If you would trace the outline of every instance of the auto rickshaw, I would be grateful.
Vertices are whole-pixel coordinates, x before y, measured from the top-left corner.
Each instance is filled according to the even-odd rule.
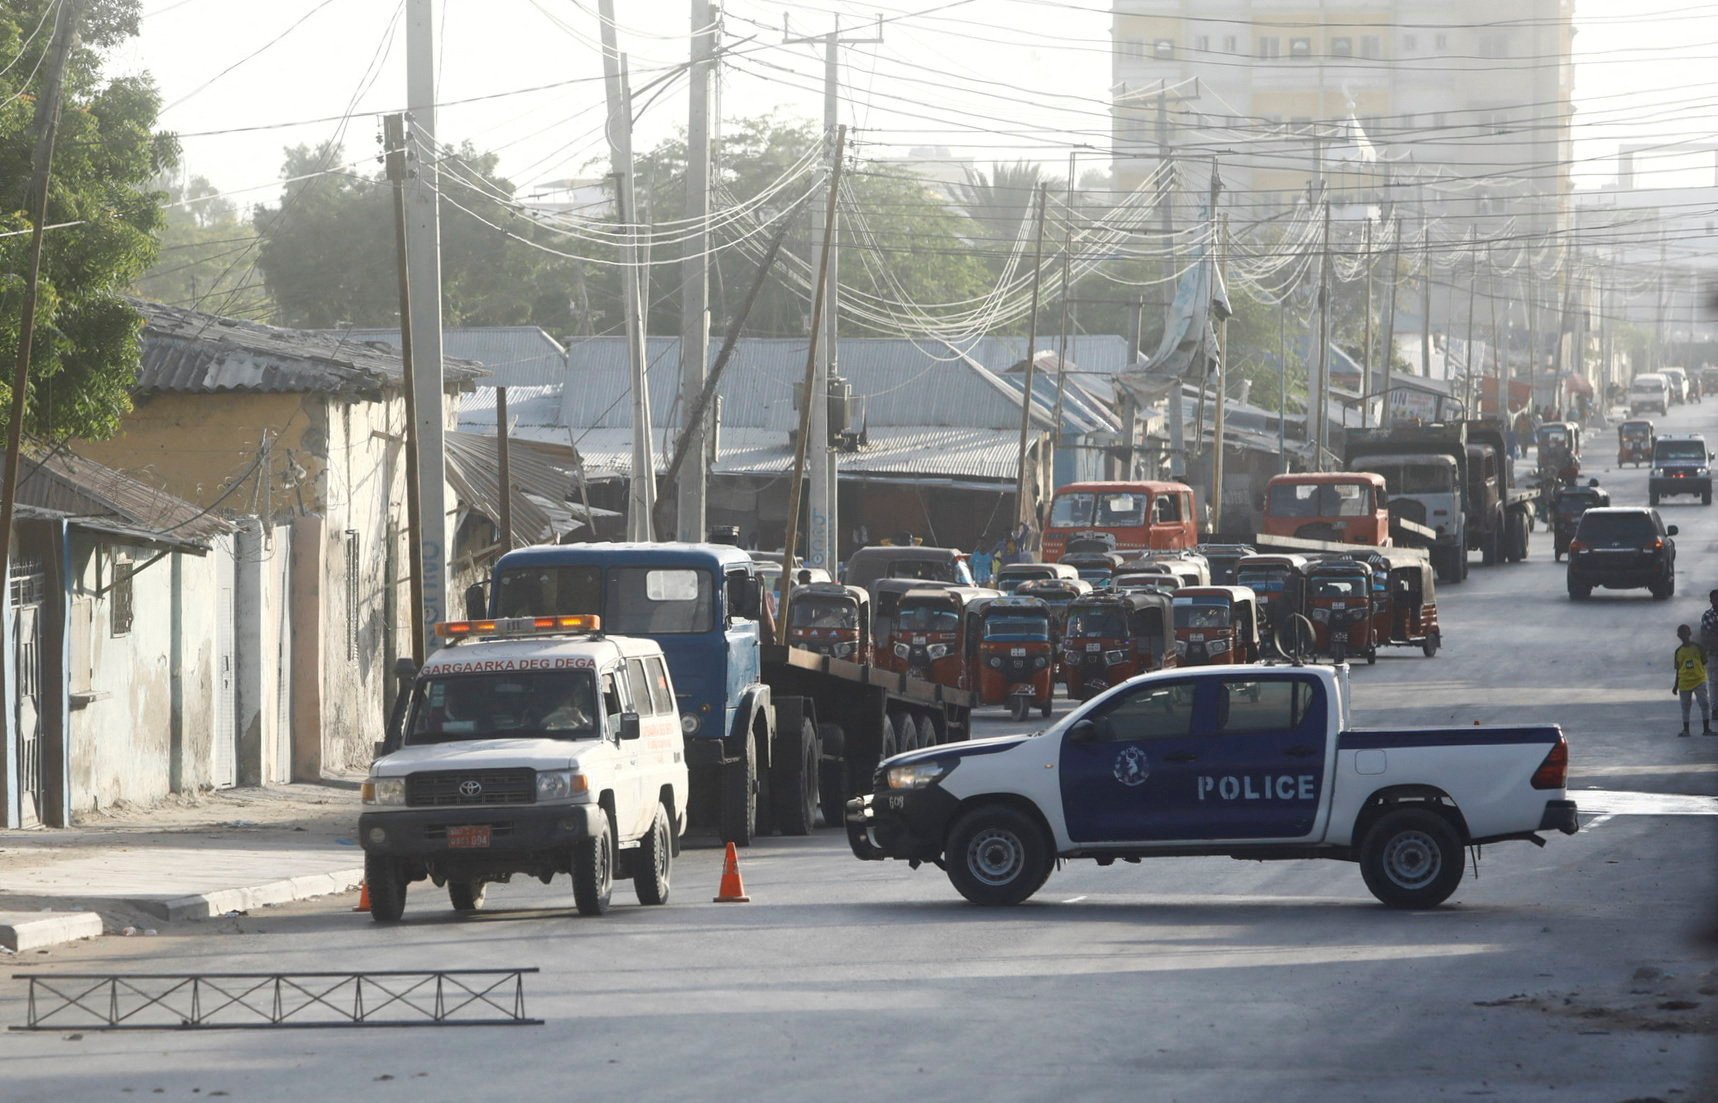
[[[1216,585],[1236,585],[1236,566],[1243,557],[1257,554],[1257,549],[1249,545],[1208,543],[1197,545],[1194,550],[1205,556],[1210,569],[1210,583]]]
[[[1350,557],[1337,557],[1314,563],[1307,574],[1305,612],[1313,626],[1314,652],[1329,654],[1334,661],[1342,662],[1350,655],[1364,654],[1369,664],[1375,664],[1377,657],[1376,602],[1373,584],[1373,569],[1366,563]]]
[[[1259,613],[1256,595],[1248,588],[1240,586],[1202,586],[1179,590],[1173,598],[1173,611],[1179,665],[1246,664],[1259,662]]]
[[[1387,627],[1379,631],[1379,645],[1384,646],[1419,646],[1427,658],[1434,657],[1441,644],[1441,634],[1437,614],[1433,568],[1427,559],[1414,559],[1407,561],[1391,561],[1388,573],[1389,599],[1387,613]]]
[[[1539,425],[1535,433],[1538,472],[1542,481],[1573,485],[1580,472],[1580,427],[1572,422],[1549,422]]]
[[[858,663],[868,663],[871,658],[870,629],[870,595],[863,589],[830,582],[817,582],[795,587],[792,592],[786,636],[788,645]]]
[[[1618,465],[1631,464],[1637,466],[1650,465],[1656,436],[1654,423],[1647,419],[1630,419],[1618,423]]]
[[[968,644],[976,649],[968,665],[977,672],[977,687],[981,705],[1006,704],[1013,719],[1023,720],[1031,708],[1037,707],[1046,719],[1051,713],[1054,688],[1053,673],[1054,667],[1049,605],[1034,597],[1004,596],[983,603],[978,612],[979,630],[971,635]]]
[[[1118,572],[1163,569],[1180,579],[1183,586],[1206,586],[1212,584],[1210,564],[1202,554],[1189,551],[1153,553],[1118,566]]]
[[[1146,592],[1118,593],[1093,593],[1072,603],[1062,643],[1063,675],[1069,695],[1083,701],[1138,674],[1179,665],[1175,650],[1171,599],[1165,594]]]
[[[1089,583],[1096,589],[1103,589],[1110,585],[1114,575],[1126,557],[1121,554],[1113,552],[1082,552],[1064,555],[1060,562],[1067,564],[1077,571],[1079,578]]]
[[[973,680],[967,665],[970,635],[977,630],[976,604],[1001,596],[997,591],[974,587],[929,587],[910,590],[900,599],[886,668],[955,689],[971,689]]]
[[[1311,563],[1308,557],[1298,554],[1255,554],[1241,559],[1237,565],[1236,584],[1252,589],[1258,599],[1261,634],[1267,650],[1276,651],[1276,636],[1290,616],[1303,612],[1306,575]]]
[[[1075,567],[1064,562],[1050,563],[1029,562],[1002,565],[995,573],[995,588],[1006,594],[1014,592],[1024,582],[1032,581],[1062,579],[1078,579],[1079,575]]]
[[[1152,565],[1137,570],[1129,569],[1113,578],[1110,589],[1117,591],[1153,590],[1173,594],[1183,586],[1184,580],[1162,565]]]
[[[1554,497],[1550,506],[1552,515],[1554,560],[1561,560],[1568,550],[1581,516],[1590,508],[1610,506],[1611,502],[1608,492],[1598,485],[1598,480],[1593,479],[1585,486],[1562,488]]]
[[[1036,598],[1045,602],[1049,609],[1056,680],[1061,680],[1061,640],[1065,627],[1068,610],[1073,601],[1093,592],[1091,585],[1077,578],[1059,578],[1053,579],[1032,580],[1021,584],[1015,596]]]
[[[955,583],[906,578],[885,578],[874,581],[869,592],[875,596],[872,604],[870,634],[872,646],[872,662],[883,669],[898,671],[904,668],[896,664],[892,645],[900,603],[905,594],[917,589],[954,588]]]

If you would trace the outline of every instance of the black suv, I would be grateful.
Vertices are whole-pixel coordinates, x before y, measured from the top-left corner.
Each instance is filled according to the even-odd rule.
[[[1651,471],[1649,477],[1649,501],[1655,507],[1662,497],[1681,495],[1700,495],[1703,506],[1712,504],[1713,486],[1709,464],[1713,457],[1701,435],[1660,437],[1654,443]]]
[[[1656,510],[1641,508],[1592,508],[1583,513],[1568,550],[1567,587],[1571,600],[1586,600],[1595,587],[1614,589],[1646,588],[1659,600],[1669,599],[1675,591],[1675,525],[1666,527]]]

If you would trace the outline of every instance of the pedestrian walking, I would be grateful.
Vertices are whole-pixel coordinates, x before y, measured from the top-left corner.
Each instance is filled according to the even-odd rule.
[[[1704,648],[1692,642],[1693,631],[1688,624],[1678,625],[1677,633],[1680,643],[1674,654],[1675,680],[1672,691],[1680,698],[1682,718],[1681,738],[1690,736],[1689,716],[1691,703],[1698,702],[1704,735],[1709,736],[1714,734],[1711,724],[1711,707],[1707,683],[1707,668]]]
[[[1698,639],[1700,646],[1705,650],[1707,664],[1710,669],[1718,660],[1718,588],[1709,592],[1710,607],[1702,613]]]

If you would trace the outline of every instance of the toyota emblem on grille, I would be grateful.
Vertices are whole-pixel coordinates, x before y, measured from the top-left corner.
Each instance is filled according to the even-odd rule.
[[[482,786],[480,782],[474,779],[469,779],[462,782],[459,787],[459,792],[461,796],[468,798],[474,798],[480,795],[482,791]]]

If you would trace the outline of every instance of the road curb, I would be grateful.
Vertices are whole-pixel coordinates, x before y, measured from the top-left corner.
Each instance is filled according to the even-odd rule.
[[[14,912],[0,911],[0,945],[16,953],[101,936],[104,929],[102,917],[95,912]]]
[[[169,921],[206,919],[235,911],[245,912],[264,906],[287,903],[351,891],[364,879],[362,866],[326,873],[305,875],[256,885],[218,890],[166,899],[133,899],[129,904],[155,917]]]

